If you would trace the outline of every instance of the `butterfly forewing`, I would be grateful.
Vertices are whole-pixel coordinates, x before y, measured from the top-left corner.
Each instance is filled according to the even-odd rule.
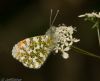
[[[52,45],[52,40],[49,36],[45,35],[41,35],[43,36],[34,36],[36,37],[27,38],[17,43],[13,48],[12,52],[12,56],[19,61],[25,66],[31,68],[37,69],[41,67],[47,58],[50,53]]]

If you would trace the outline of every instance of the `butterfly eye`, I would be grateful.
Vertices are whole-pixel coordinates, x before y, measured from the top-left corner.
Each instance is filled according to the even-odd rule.
[[[46,35],[42,35],[44,36],[38,36],[25,39],[19,42],[18,41],[18,45],[17,43],[13,48],[12,52],[12,56],[20,62],[25,66],[31,68],[37,69],[41,67],[43,65],[47,58],[50,53],[52,44],[52,41],[50,37]]]

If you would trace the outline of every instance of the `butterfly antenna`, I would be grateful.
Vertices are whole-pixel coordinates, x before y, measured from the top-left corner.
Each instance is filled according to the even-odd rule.
[[[51,24],[51,27],[55,21],[57,16],[59,12],[59,10],[57,10],[56,14]]]
[[[50,28],[51,26],[52,14],[53,10],[51,8],[50,15]]]

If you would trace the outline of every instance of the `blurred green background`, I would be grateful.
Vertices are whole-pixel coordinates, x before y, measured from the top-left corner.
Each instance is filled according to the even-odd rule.
[[[54,11],[54,15],[56,11],[59,8],[60,12],[54,24],[56,26],[63,23],[67,25],[67,26],[72,25],[77,27],[77,31],[76,36],[78,39],[79,37],[81,41],[77,44],[77,46],[83,49],[96,54],[100,56],[100,48],[98,44],[98,41],[96,29],[91,29],[92,23],[88,22],[84,22],[83,19],[79,19],[77,16],[81,14],[83,14],[87,12],[98,11],[96,12],[100,11],[100,0],[0,0],[0,78],[19,78],[23,80],[21,81],[100,81],[100,59],[98,59],[88,56],[81,54],[75,52],[70,50],[69,55],[70,53],[70,58],[66,60],[65,60],[59,55],[51,55],[47,60],[40,70],[29,69],[25,67],[20,63],[14,59],[11,55],[12,48],[14,44],[23,39],[26,38],[44,34],[45,32],[49,27],[49,21],[50,11],[51,7]]]

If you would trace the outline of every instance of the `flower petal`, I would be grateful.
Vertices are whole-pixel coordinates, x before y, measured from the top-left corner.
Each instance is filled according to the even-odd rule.
[[[69,58],[69,54],[65,52],[63,52],[62,56],[64,59],[68,59]]]

